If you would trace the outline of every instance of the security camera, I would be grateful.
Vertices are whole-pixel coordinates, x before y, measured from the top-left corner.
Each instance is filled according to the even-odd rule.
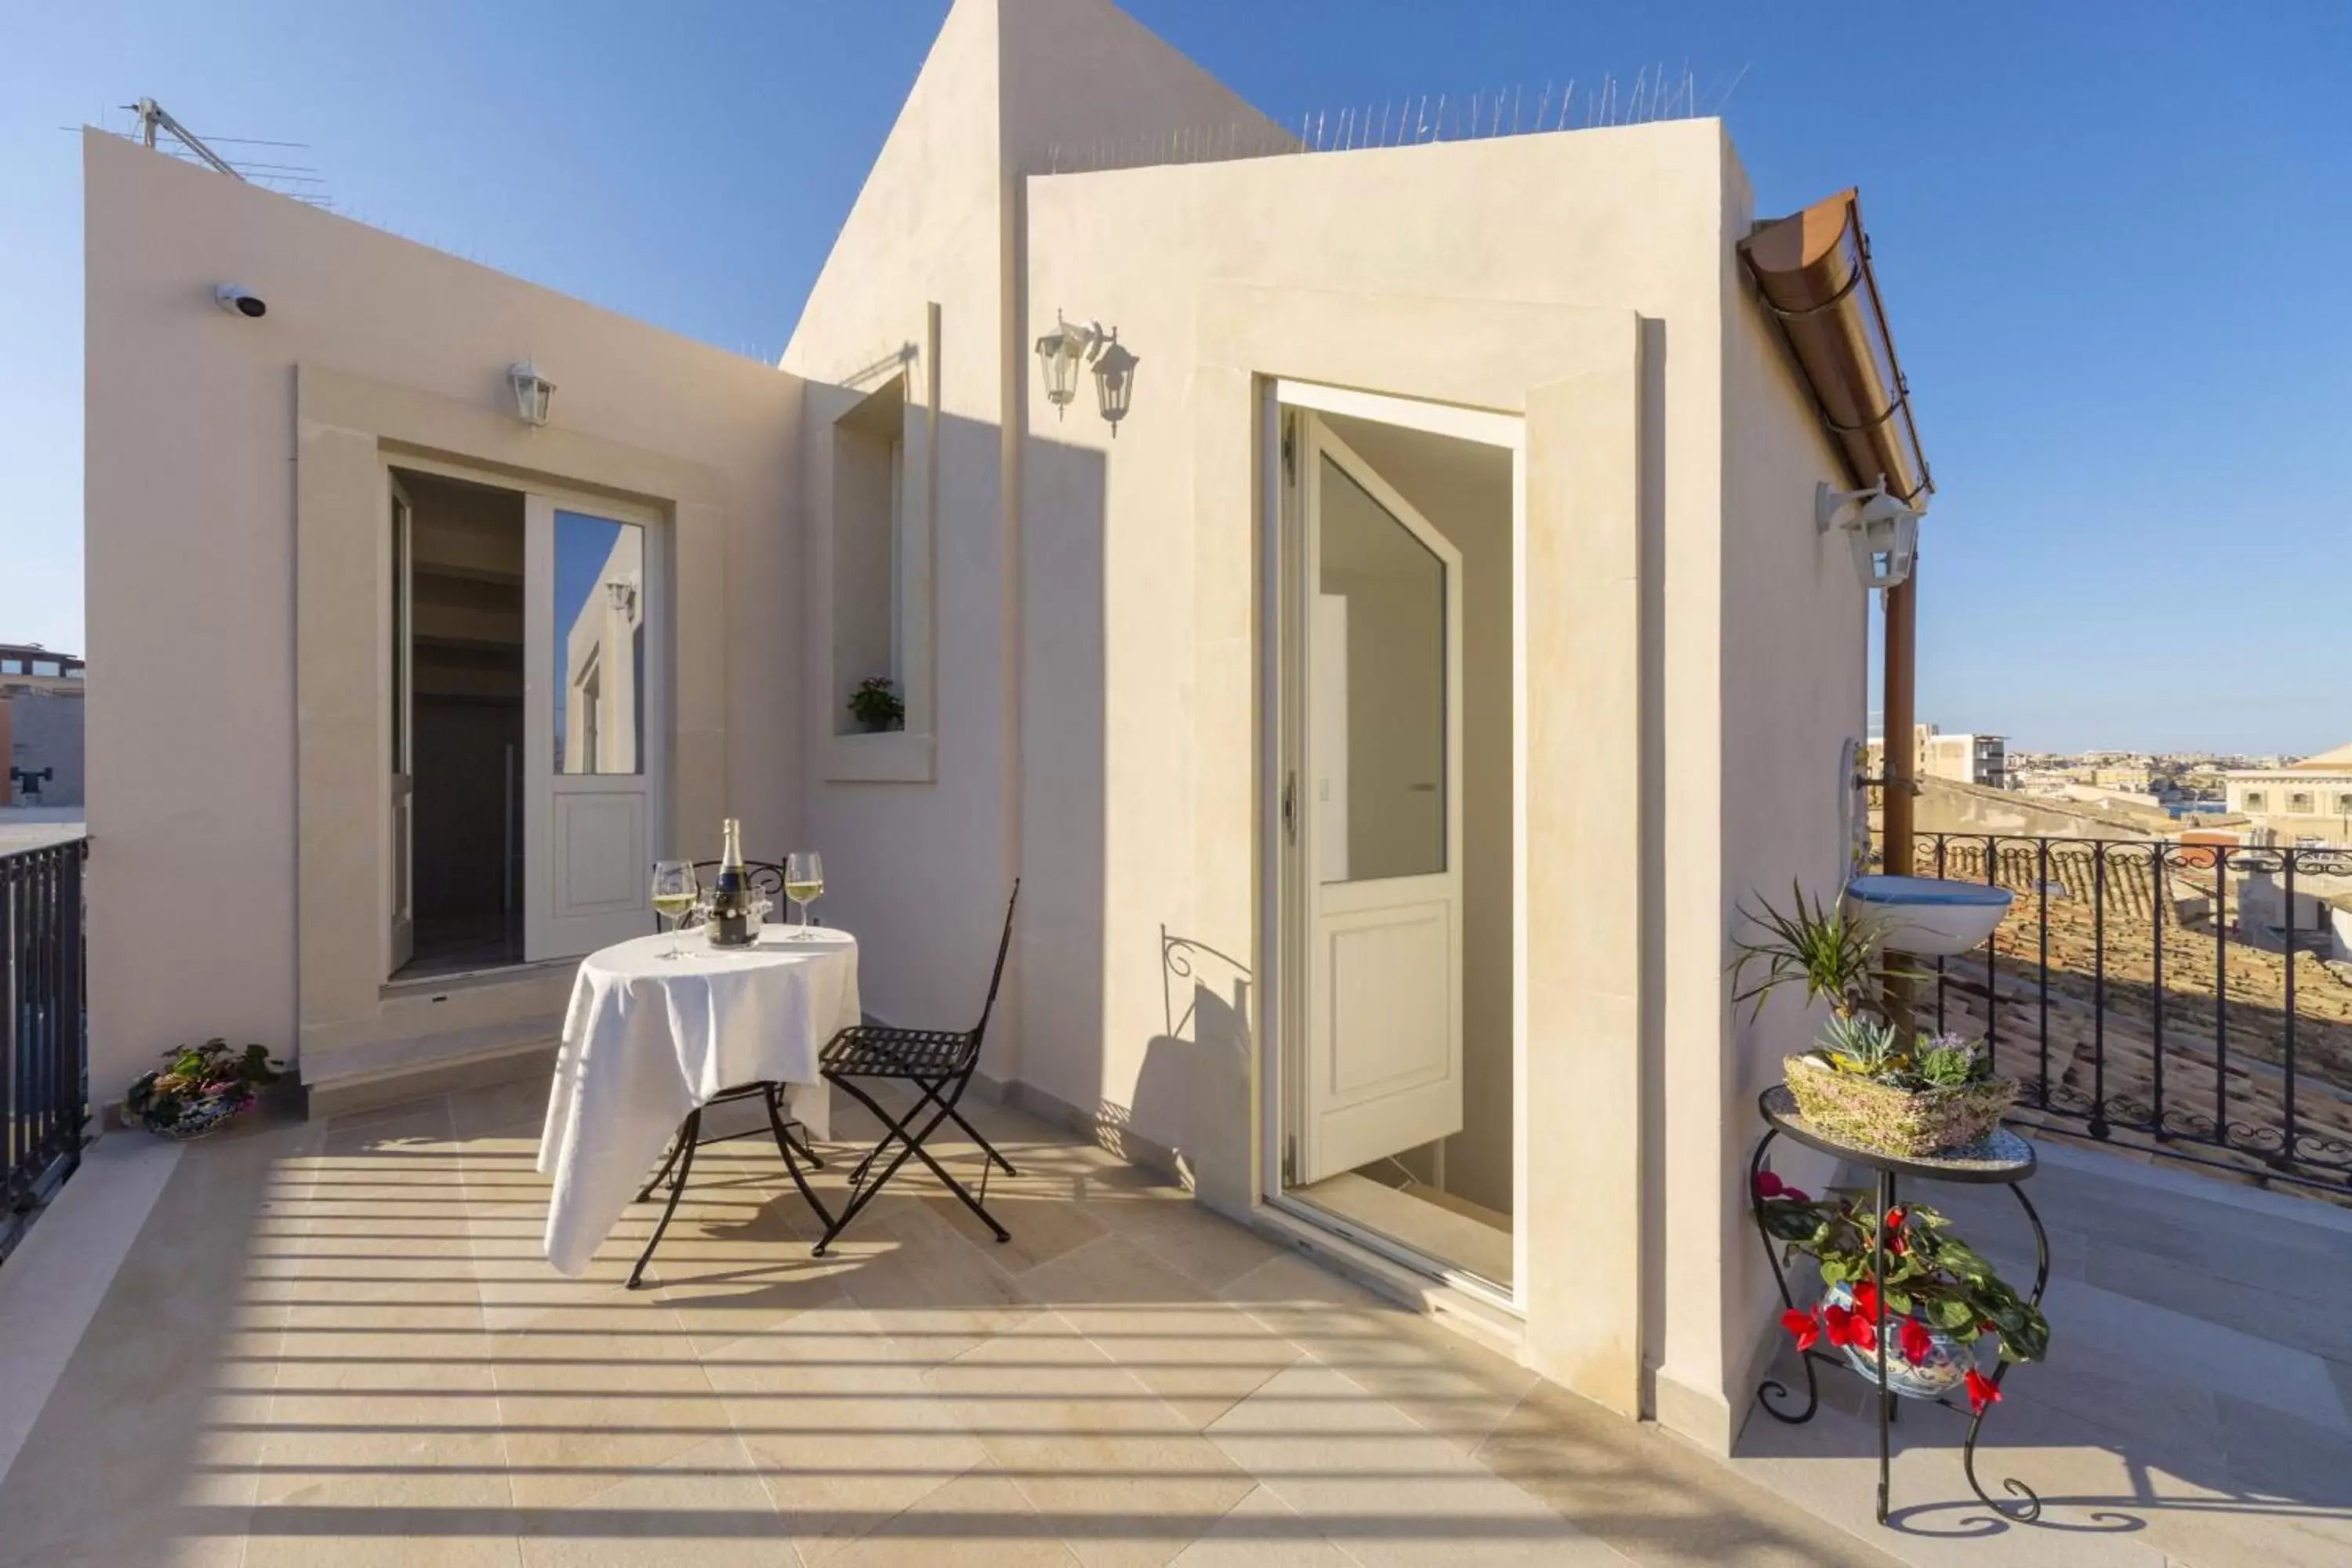
[[[215,289],[215,300],[221,310],[249,319],[258,319],[267,314],[268,306],[262,299],[239,286],[222,284]]]

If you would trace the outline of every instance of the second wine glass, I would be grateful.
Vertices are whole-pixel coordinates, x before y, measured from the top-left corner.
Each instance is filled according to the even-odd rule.
[[[809,931],[808,906],[823,894],[824,878],[821,855],[815,852],[793,852],[787,857],[783,879],[785,895],[799,910],[799,923],[794,934],[795,939],[806,940]]]

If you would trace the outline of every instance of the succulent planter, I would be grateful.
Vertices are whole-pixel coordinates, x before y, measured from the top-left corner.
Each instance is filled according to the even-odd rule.
[[[2014,1098],[2015,1082],[2000,1077],[1969,1084],[1915,1090],[1897,1088],[1866,1077],[1833,1071],[1798,1056],[1784,1058],[1785,1081],[1807,1121],[1826,1134],[1888,1153],[1905,1156],[1935,1154],[1971,1145],[1997,1126]]]
[[[1969,1371],[1976,1364],[1973,1353],[1943,1331],[1919,1320],[1928,1334],[1928,1355],[1916,1362],[1903,1351],[1898,1332],[1902,1319],[1889,1310],[1880,1330],[1890,1337],[1885,1348],[1885,1387],[1903,1398],[1940,1400],[1962,1387]],[[1879,1378],[1879,1356],[1875,1348],[1866,1351],[1850,1343],[1840,1348],[1850,1366],[1874,1384]],[[1851,1310],[1853,1305],[1853,1289],[1843,1282],[1826,1288],[1821,1305]]]

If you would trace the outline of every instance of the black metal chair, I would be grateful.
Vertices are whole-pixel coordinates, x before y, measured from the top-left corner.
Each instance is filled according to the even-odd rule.
[[[803,1175],[798,1162],[804,1159],[813,1169],[824,1169],[824,1162],[803,1139],[794,1138],[791,1130],[805,1126],[782,1113],[783,1083],[763,1080],[728,1088],[684,1119],[663,1163],[637,1194],[637,1202],[646,1202],[667,1177],[671,1186],[662,1216],[628,1278],[627,1287],[635,1289],[679,1203],[696,1151],[701,1144],[758,1135],[759,1129],[703,1141],[699,1134],[703,1112],[710,1108],[760,1097],[768,1114],[770,1127],[796,1186],[815,1211],[829,1226],[831,1217]],[[784,873],[777,863],[747,860],[744,869],[752,890],[781,900]],[[696,861],[697,879],[715,879],[720,861]]]
[[[983,1206],[990,1168],[998,1165],[1015,1177],[1019,1172],[958,1111],[957,1105],[973,1074],[1006,961],[1020,888],[1014,880],[995,963],[980,1021],[969,1031],[933,1031],[862,1025],[845,1029],[826,1046],[820,1059],[823,1077],[869,1109],[888,1130],[849,1174],[850,1198],[838,1217],[828,1217],[826,1231],[812,1251],[818,1258],[911,1157],[918,1158],[1004,1243],[1011,1235]],[[980,1195],[976,1197],[923,1146],[942,1122],[952,1120],[983,1153]],[[921,1092],[905,1117],[893,1117],[858,1080],[910,1082]],[[877,1176],[874,1164],[896,1144],[903,1145]],[[929,1107],[938,1108],[919,1131],[909,1131],[910,1125]]]

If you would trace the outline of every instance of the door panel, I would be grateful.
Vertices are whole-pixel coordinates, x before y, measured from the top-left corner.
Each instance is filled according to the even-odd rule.
[[[398,479],[387,477],[390,487],[392,613],[390,618],[390,742],[391,761],[388,860],[390,900],[386,976],[396,973],[413,957],[415,936],[414,861],[415,858],[413,653],[414,584],[413,507]]]
[[[661,818],[666,705],[660,670],[661,551],[650,525],[578,510],[535,494],[527,500],[525,949],[529,960],[580,955],[651,930],[647,873],[657,853],[651,835]]]
[[[1452,1135],[1463,1129],[1461,899],[1461,566],[1459,552],[1316,417],[1305,414],[1304,619],[1307,798],[1308,1006],[1297,1180],[1304,1184]]]

